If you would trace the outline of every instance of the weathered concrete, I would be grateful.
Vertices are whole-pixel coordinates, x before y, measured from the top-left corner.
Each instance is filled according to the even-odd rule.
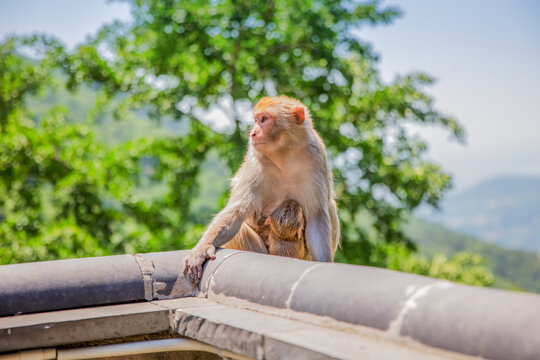
[[[126,302],[144,299],[144,292],[140,270],[132,256],[128,255],[28,263],[0,266],[0,316],[22,313],[27,313],[113,303]]]
[[[381,269],[340,264],[329,264],[325,266],[314,267],[311,271],[307,272],[290,294],[291,300],[290,309],[301,312],[306,312],[330,317],[344,322],[372,327],[382,330],[388,330],[392,321],[398,316],[399,312],[407,298],[407,289],[416,286],[433,283],[433,279],[413,275],[403,276],[404,274],[387,270]]]
[[[384,346],[418,343],[459,353],[494,359],[540,359],[540,296],[471,287],[424,277],[381,269],[340,264],[325,264],[230,250],[218,250],[216,260],[207,262],[200,284],[201,295],[208,299],[192,298],[152,302],[152,311],[136,311],[125,318],[121,313],[113,316],[92,312],[95,308],[71,310],[83,318],[64,319],[65,314],[58,311],[59,322],[49,321],[48,313],[0,318],[0,350],[9,343],[9,349],[21,349],[38,346],[50,345],[49,338],[59,344],[81,341],[85,336],[97,339],[132,335],[172,328],[180,334],[256,358],[263,352],[266,358],[278,358],[284,354],[283,349],[307,358],[349,356],[333,351],[332,342],[353,350],[358,338],[344,335],[367,327],[382,334]],[[0,315],[39,312],[78,307],[192,296],[200,291],[180,271],[187,251],[171,252],[0,266]],[[304,344],[299,334],[318,338],[324,349]],[[320,328],[322,332],[304,331],[307,324]],[[218,316],[217,309],[231,314]],[[76,324],[82,324],[79,330],[71,331]],[[113,324],[121,324],[122,330],[116,330]],[[34,319],[24,326],[23,319]],[[385,349],[373,347],[383,355]],[[168,318],[169,311],[177,317]],[[269,344],[281,344],[268,349]]]
[[[413,359],[417,360],[438,359],[470,359],[467,357],[457,354],[395,341],[382,332],[365,328],[357,327],[342,331],[326,326],[323,318],[316,319],[321,323],[317,326],[312,322],[302,322],[262,313],[213,303],[208,301],[197,304],[181,299],[169,305],[165,302],[154,302],[159,305],[176,307],[173,329],[181,335],[224,349],[258,359],[282,359],[286,358],[303,359]]]
[[[409,305],[401,327],[400,335],[408,336],[431,346],[458,351],[467,354],[478,355],[490,359],[540,359],[540,296],[531,294],[521,294],[491,289],[486,289],[457,285],[450,287],[433,287],[429,289],[417,289],[421,294]]]
[[[203,277],[201,281],[201,291],[227,295],[264,305],[280,308],[286,308],[291,289],[295,283],[306,270],[319,264],[293,259],[286,259],[275,256],[266,256],[264,262],[253,261],[253,253],[239,252],[233,252],[226,250],[219,250],[217,254],[217,260],[207,262]],[[232,281],[235,285],[231,286]]]
[[[214,302],[277,314],[287,317],[298,318],[304,313],[328,317],[342,323],[366,326],[386,331],[391,336],[406,336],[424,344],[465,354],[493,359],[540,359],[540,296],[466,286],[425,277],[381,269],[340,264],[324,264],[263,255],[223,250],[217,252],[217,260],[207,263],[200,288]]]
[[[99,360],[223,360],[224,358],[215,354],[207,352],[197,351],[172,351],[170,352],[161,352],[150,354],[130,355],[124,356],[104,357],[100,357]]]
[[[174,251],[159,253],[128,255],[62,260],[19,264],[0,266],[0,316],[100,305],[157,299],[161,299],[195,295],[198,291],[197,286],[193,284],[180,273],[184,258],[189,251]]]
[[[232,358],[277,359],[289,358],[300,359],[388,359],[392,358],[421,360],[444,359],[469,359],[458,354],[394,341],[381,332],[367,328],[353,328],[344,331],[325,326],[323,318],[318,319],[319,323],[296,321],[253,311],[217,304],[203,298],[186,298],[180,299],[155,301],[151,303],[113,305],[83,309],[57,311],[0,318],[0,352],[82,343],[99,340],[120,338],[140,334],[158,333],[167,330],[238,355]],[[59,349],[59,353],[65,354],[66,350]]]
[[[0,318],[0,352],[53,346],[130,336],[136,335],[157,333],[169,329],[169,310],[149,303],[136,303],[109,306],[57,311]]]
[[[192,283],[189,278],[187,278],[181,273],[184,257],[190,252],[186,251],[172,251],[168,252],[162,252],[135,255],[144,258],[147,265],[152,267],[153,271],[151,275],[152,279],[152,299],[162,299],[177,298],[189,296],[195,296],[199,291],[197,285]]]

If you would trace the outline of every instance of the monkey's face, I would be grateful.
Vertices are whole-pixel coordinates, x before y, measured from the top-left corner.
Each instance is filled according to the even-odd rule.
[[[254,118],[255,122],[250,135],[251,143],[257,151],[266,151],[271,150],[276,141],[276,137],[277,133],[276,128],[276,117],[271,112],[267,111],[263,111],[255,113]]]
[[[263,98],[254,106],[254,125],[251,132],[250,141],[255,150],[264,154],[269,154],[276,151],[295,146],[303,146],[307,140],[307,132],[304,123],[306,116],[306,109],[299,101],[288,97],[279,96],[270,98],[268,97]]]

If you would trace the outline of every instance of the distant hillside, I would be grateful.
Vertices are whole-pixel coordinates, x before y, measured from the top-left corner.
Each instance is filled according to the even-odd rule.
[[[540,256],[531,252],[507,249],[497,245],[486,243],[470,236],[460,234],[448,229],[443,226],[427,222],[417,218],[413,218],[406,227],[406,233],[418,244],[420,254],[431,257],[438,252],[450,256],[461,251],[475,252],[485,258],[487,262],[486,266],[494,273],[497,279],[494,287],[516,290],[521,290],[540,293]]]
[[[98,107],[102,112],[95,121],[95,132],[99,140],[112,144],[116,144],[141,138],[176,136],[183,134],[188,130],[188,123],[166,119],[152,121],[144,111],[126,111],[120,119],[112,121],[113,117],[111,111]],[[96,86],[80,85],[75,92],[68,91],[65,87],[66,76],[59,73],[55,75],[55,80],[58,86],[48,88],[38,96],[30,97],[27,102],[28,109],[37,116],[41,116],[55,106],[61,106],[68,109],[67,120],[76,123],[84,123],[89,119],[89,115],[96,111],[95,103],[100,91]]]
[[[540,177],[502,177],[487,181],[467,190],[447,198],[441,205],[442,212],[438,213],[423,211],[418,214],[429,221],[440,223],[454,230],[476,236],[489,242],[512,248],[534,251],[540,254]]]

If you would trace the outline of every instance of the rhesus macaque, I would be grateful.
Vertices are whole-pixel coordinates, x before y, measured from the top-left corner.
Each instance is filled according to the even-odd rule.
[[[250,142],[247,153],[241,166],[231,181],[231,193],[227,206],[216,215],[198,243],[184,260],[184,271],[189,273],[193,281],[198,281],[202,275],[202,265],[206,259],[215,259],[215,247],[224,245],[228,248],[265,253],[269,253],[264,237],[268,235],[269,225],[265,224],[266,218],[280,207],[286,206],[288,200],[295,200],[301,207],[305,223],[305,243],[307,248],[303,257],[298,248],[294,257],[331,262],[339,242],[340,230],[336,204],[334,198],[332,174],[327,161],[326,151],[323,141],[314,129],[311,116],[307,108],[298,100],[284,96],[262,98],[254,107],[254,125],[250,135]],[[281,235],[275,239],[286,237]]]
[[[305,254],[304,231],[305,222],[302,209],[299,203],[294,200],[286,200],[266,218],[265,224],[269,226],[266,242],[268,245],[268,250],[269,254],[274,255],[300,258],[304,258]]]

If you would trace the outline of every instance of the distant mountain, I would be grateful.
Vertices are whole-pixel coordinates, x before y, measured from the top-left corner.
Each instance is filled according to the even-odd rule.
[[[417,215],[432,222],[443,224],[451,229],[478,237],[486,241],[507,247],[532,251],[540,253],[540,177],[502,177],[489,180],[462,192],[449,197],[442,202],[440,212],[422,210]]]
[[[443,254],[450,257],[459,252],[465,251],[478,254],[486,260],[486,267],[493,272],[496,278],[494,287],[512,290],[519,290],[540,293],[540,255],[530,252],[508,249],[494,244],[490,244],[470,236],[457,233],[441,225],[435,224],[413,217],[405,227],[406,234],[411,237],[418,246],[419,253],[430,258],[437,254]]]

